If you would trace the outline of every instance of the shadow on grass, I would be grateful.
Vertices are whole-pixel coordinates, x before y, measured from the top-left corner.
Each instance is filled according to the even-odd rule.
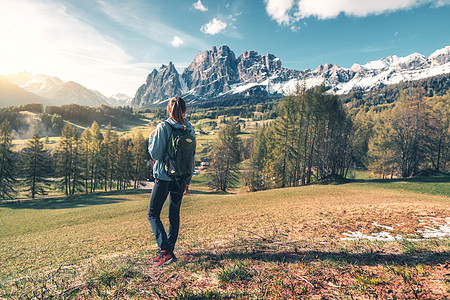
[[[382,179],[348,179],[337,176],[330,176],[318,182],[318,184],[325,185],[344,185],[349,183],[370,184],[374,186],[389,189],[416,192],[425,194],[445,196],[450,197],[450,191],[450,175],[440,175],[438,176],[425,176],[406,178]]]
[[[217,254],[212,252],[204,251],[196,253],[184,253],[187,255],[196,258],[198,262],[229,260],[247,260],[269,262],[297,263],[302,262],[327,261],[331,262],[371,266],[383,264],[402,266],[406,264],[411,266],[420,265],[435,265],[448,263],[450,259],[450,255],[445,252],[419,251],[412,253],[395,254],[375,253],[359,253],[355,254],[351,253],[341,252],[307,251],[289,252],[272,252],[256,251],[248,252],[230,251]]]
[[[429,176],[425,176],[404,178],[382,179],[350,179],[346,178],[336,175],[329,175],[317,183],[326,185],[329,184],[336,184],[359,183],[397,183],[401,182],[420,183],[450,183],[450,175]]]
[[[123,191],[100,192],[93,194],[84,194],[64,197],[57,197],[29,200],[22,200],[7,202],[0,202],[0,207],[12,209],[68,209],[80,207],[99,205],[111,204],[129,201],[127,198],[122,196],[137,194],[145,194],[151,192],[148,190],[121,190]]]
[[[358,179],[352,180],[349,182],[358,182],[379,183],[391,183],[404,182],[425,183],[450,183],[450,176],[432,176],[428,177],[419,177],[405,178],[383,179]]]
[[[189,192],[189,194],[196,195],[227,195],[231,193],[225,192],[212,190],[210,191],[203,191],[190,189]]]

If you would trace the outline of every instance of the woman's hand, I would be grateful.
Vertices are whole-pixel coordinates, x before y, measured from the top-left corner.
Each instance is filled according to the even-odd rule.
[[[183,193],[183,196],[187,194],[189,189],[189,185],[186,185]]]

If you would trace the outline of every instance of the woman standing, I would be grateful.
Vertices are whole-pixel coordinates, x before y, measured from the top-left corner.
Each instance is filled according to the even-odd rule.
[[[169,138],[173,131],[177,129],[186,130],[194,137],[195,144],[195,133],[191,124],[185,119],[186,107],[185,101],[179,97],[175,97],[169,100],[167,108],[169,118],[164,122],[159,123],[155,130],[150,134],[148,150],[151,156],[155,161],[153,169],[155,182],[151,195],[148,213],[148,218],[157,243],[160,250],[159,255],[152,261],[158,266],[171,263],[177,260],[173,252],[178,235],[180,222],[180,207],[182,198],[188,191],[190,182],[192,175],[183,180],[177,180],[167,174],[165,170],[165,163],[168,159],[168,144]],[[161,209],[169,194],[169,230],[167,234],[160,219]],[[193,156],[192,167],[194,167],[195,158]]]

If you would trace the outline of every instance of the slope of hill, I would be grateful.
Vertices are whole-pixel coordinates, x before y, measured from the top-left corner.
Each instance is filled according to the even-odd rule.
[[[90,90],[77,83],[71,81],[64,84],[54,95],[54,97],[60,105],[74,103],[79,105],[96,106],[103,104],[107,104],[106,97],[102,95],[96,91]]]
[[[60,79],[56,77],[52,77],[40,74],[34,75],[26,71],[15,74],[11,74],[6,76],[6,78],[20,87],[29,92],[33,93],[42,97],[51,98],[55,98],[56,92],[60,90],[64,86],[65,82]]]
[[[108,103],[113,106],[129,106],[132,100],[132,98],[127,95],[122,93],[118,93],[118,94],[113,95],[107,99]]]
[[[429,97],[438,96],[442,96],[450,90],[450,74],[445,74],[414,81],[410,81],[384,86],[379,86],[378,88],[368,91],[359,90],[351,92],[347,94],[339,95],[343,103],[351,102],[353,107],[381,105],[380,104],[392,103],[396,101],[402,92],[410,88],[424,87],[423,88],[425,92],[425,96]]]
[[[126,94],[119,97],[113,97],[109,98],[97,91],[89,89],[73,81],[65,82],[58,78],[40,74],[35,75],[25,71],[15,74],[11,74],[4,77],[21,88],[29,92],[48,99],[53,99],[53,104],[61,105],[73,103],[81,105],[97,106],[104,104],[115,106],[127,106]]]
[[[32,134],[36,131],[42,136],[54,136],[59,137],[65,124],[70,123],[82,127],[90,126],[95,121],[104,128],[109,124],[115,127],[122,129],[137,126],[144,126],[146,122],[141,115],[133,113],[130,108],[118,107],[112,107],[107,105],[95,106],[83,106],[76,104],[71,104],[59,106],[48,105],[44,108],[42,104],[36,103],[23,105],[16,105],[5,107],[0,107],[0,124],[5,120],[9,122],[13,135],[13,139],[21,140],[31,138]]]
[[[37,95],[27,91],[23,89],[11,82],[6,78],[4,76],[0,76],[0,107],[3,107],[15,105],[21,105],[29,103],[37,102],[42,103],[46,105],[54,104],[53,101]]]
[[[264,299],[345,298],[446,299],[449,295],[447,276],[449,243],[448,225],[450,221],[448,197],[388,188],[389,184],[378,186],[369,181],[339,185],[318,185],[252,193],[220,194],[209,191],[201,180],[194,177],[190,193],[183,200],[181,215],[182,223],[176,249],[177,263],[155,269],[151,261],[157,249],[146,216],[150,191],[146,190],[108,193],[0,204],[1,228],[0,257],[2,261],[0,295],[6,298],[33,298],[36,294],[43,298],[96,298],[100,296],[118,298],[167,299]],[[442,238],[432,237],[432,233],[441,234]],[[406,180],[402,186],[407,186],[410,182]]]

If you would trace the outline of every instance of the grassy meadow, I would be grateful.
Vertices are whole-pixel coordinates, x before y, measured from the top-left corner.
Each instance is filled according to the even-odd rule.
[[[368,178],[361,179],[364,174],[357,174],[356,179],[346,184],[316,185],[248,193],[240,189],[227,194],[213,192],[206,187],[204,174],[194,177],[189,195],[183,199],[181,228],[176,250],[177,263],[157,269],[150,263],[157,250],[147,217],[147,208],[151,190],[133,190],[40,200],[0,203],[0,298],[23,299],[31,298],[82,299],[102,298],[114,299],[352,299],[388,298],[393,299],[442,299],[450,297],[450,239],[448,233],[450,218],[450,177],[385,181]],[[445,233],[443,238],[423,238],[426,232],[439,233],[439,228]],[[167,206],[161,214],[166,225]]]

